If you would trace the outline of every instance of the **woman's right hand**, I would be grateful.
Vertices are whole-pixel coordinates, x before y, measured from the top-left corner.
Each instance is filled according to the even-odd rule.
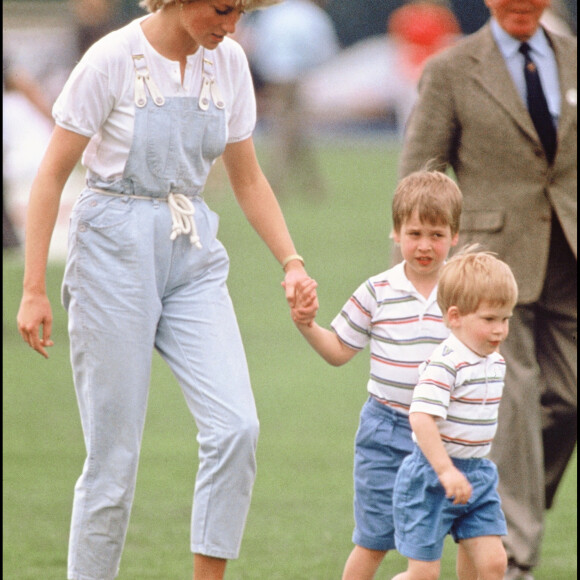
[[[25,263],[23,286],[23,294],[17,318],[18,329],[25,342],[44,357],[49,358],[46,348],[54,345],[50,338],[53,320],[51,306],[46,293],[45,278],[50,242],[58,214],[63,188],[89,142],[89,138],[56,125],[31,188],[26,218]]]
[[[49,358],[46,349],[54,344],[50,337],[52,329],[52,312],[50,302],[46,294],[28,294],[24,293],[22,298],[19,310],[17,316],[17,323],[19,332],[27,344],[46,358]]]

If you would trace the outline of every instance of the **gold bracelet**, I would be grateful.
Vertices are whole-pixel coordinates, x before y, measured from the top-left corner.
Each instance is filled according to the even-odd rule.
[[[290,262],[294,260],[299,260],[304,266],[304,261],[303,257],[297,254],[293,254],[288,256],[283,260],[282,265],[283,271],[289,263]]]

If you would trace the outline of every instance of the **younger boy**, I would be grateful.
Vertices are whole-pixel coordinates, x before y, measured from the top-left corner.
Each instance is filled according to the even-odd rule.
[[[414,390],[409,415],[415,446],[412,453],[403,462],[396,479],[394,493],[395,538],[397,550],[409,559],[408,570],[396,576],[394,580],[433,580],[438,579],[445,535],[451,533],[467,555],[471,570],[467,573],[458,562],[458,577],[485,580],[503,580],[507,565],[507,557],[500,538],[507,533],[497,488],[498,479],[496,466],[487,458],[497,426],[498,410],[504,385],[505,361],[497,350],[507,336],[510,318],[517,299],[517,286],[510,267],[487,252],[472,252],[469,248],[450,260],[442,269],[438,287],[438,302],[451,335],[437,347],[420,369],[419,381]]]
[[[393,239],[400,247],[404,261],[390,269],[370,278],[358,288],[331,324],[333,330],[324,329],[312,321],[308,324],[295,323],[313,348],[330,364],[338,366],[347,362],[369,344],[371,354],[370,377],[367,386],[369,397],[362,410],[355,443],[354,492],[355,529],[353,535],[354,548],[345,565],[343,580],[372,580],[387,551],[395,548],[392,506],[392,493],[396,474],[402,461],[412,451],[412,443],[408,412],[418,375],[418,367],[449,334],[436,301],[436,287],[440,271],[452,246],[457,243],[462,201],[462,195],[454,181],[441,172],[419,171],[408,176],[399,183],[393,198]],[[315,282],[311,282],[298,295],[297,309],[313,308]]]

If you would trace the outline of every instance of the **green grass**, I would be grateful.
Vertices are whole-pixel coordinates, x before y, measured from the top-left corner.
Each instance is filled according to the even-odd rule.
[[[369,363],[366,351],[338,370],[324,363],[307,345],[290,321],[280,283],[281,269],[245,221],[217,167],[207,194],[208,203],[221,215],[220,237],[231,255],[230,288],[244,338],[261,424],[261,435],[258,450],[258,475],[240,559],[228,564],[227,580],[331,580],[340,578],[343,566],[351,549],[353,440],[365,391]],[[68,530],[73,487],[84,461],[84,451],[69,362],[65,315],[58,299],[63,264],[52,263],[47,274],[55,319],[51,357],[47,362],[27,347],[16,332],[15,323],[23,268],[19,256],[5,256],[3,268],[4,403],[3,422],[4,481],[3,502],[4,576],[9,580],[60,580],[65,577]],[[306,258],[309,273],[319,281],[320,323],[327,325],[353,291],[366,277],[389,267],[390,196],[394,188],[398,149],[377,141],[370,144],[326,146],[320,151],[321,163],[330,191],[322,200],[298,190],[283,201],[284,211],[299,252]],[[189,551],[189,525],[197,452],[194,427],[177,384],[159,356],[154,357],[150,400],[135,501],[119,578],[123,580],[147,579],[174,580],[191,578],[191,555]],[[570,580],[576,577],[576,461],[575,457],[558,496],[556,507],[548,515],[542,567],[537,570],[536,580]],[[393,552],[386,559],[377,578],[388,579],[404,568],[406,562]],[[449,541],[444,554],[441,579],[454,578],[454,545]]]

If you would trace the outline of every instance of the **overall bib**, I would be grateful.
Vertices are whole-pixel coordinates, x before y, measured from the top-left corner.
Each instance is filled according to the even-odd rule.
[[[153,348],[157,349],[177,378],[198,429],[199,459],[191,526],[191,551],[228,560],[238,556],[256,471],[255,455],[259,426],[242,341],[226,283],[229,265],[227,253],[217,238],[218,218],[200,197],[213,160],[223,152],[227,136],[224,106],[212,75],[212,63],[204,58],[204,76],[199,98],[161,96],[149,75],[142,54],[134,54],[136,81],[136,109],[133,141],[123,178],[108,184],[91,173],[71,215],[67,264],[63,284],[63,303],[68,312],[72,367],[87,454],[82,474],[75,487],[69,549],[68,579],[81,580],[109,580],[117,575],[134,495],[141,442],[146,412]]]

